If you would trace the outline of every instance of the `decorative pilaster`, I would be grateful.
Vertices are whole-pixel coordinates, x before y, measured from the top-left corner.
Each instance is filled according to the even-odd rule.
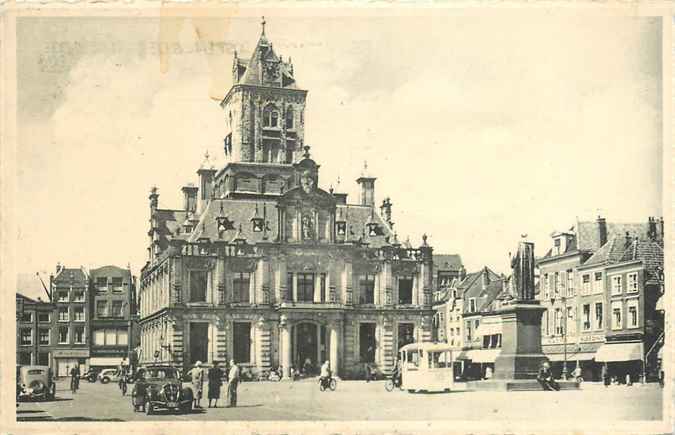
[[[255,325],[256,329],[256,364],[259,369],[263,371],[268,371],[271,367],[271,336],[269,326],[262,316]]]
[[[282,367],[282,378],[285,380],[290,380],[291,354],[291,349],[290,326],[287,321],[285,315],[282,314],[279,325],[280,347],[279,351],[281,356],[280,360]]]

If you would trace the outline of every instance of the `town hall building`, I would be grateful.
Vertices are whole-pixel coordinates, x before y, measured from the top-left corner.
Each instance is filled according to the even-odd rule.
[[[276,53],[266,35],[263,22],[262,34],[250,58],[244,59],[235,52],[232,68],[233,85],[221,103],[229,133],[225,139],[225,152],[230,161],[222,168],[215,168],[207,155],[198,172],[198,185],[183,186],[184,206],[178,209],[159,208],[159,192],[153,187],[149,197],[148,261],[142,269],[139,288],[140,318],[140,361],[170,363],[189,368],[198,361],[207,364],[232,360],[256,373],[280,368],[287,379],[291,368],[310,367],[313,372],[327,359],[339,377],[361,377],[367,363],[380,372],[389,372],[395,362],[398,348],[410,342],[431,340],[432,326],[433,257],[425,235],[416,248],[408,242],[401,244],[393,228],[391,202],[387,197],[378,208],[375,202],[375,178],[365,170],[357,180],[361,193],[357,204],[347,202],[347,194],[319,188],[320,165],[313,160],[304,141],[306,92],[296,82],[293,64]]]

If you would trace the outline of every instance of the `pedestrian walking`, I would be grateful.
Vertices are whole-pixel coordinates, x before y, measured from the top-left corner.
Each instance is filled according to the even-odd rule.
[[[602,364],[601,372],[601,376],[603,380],[605,387],[609,387],[611,380],[608,371],[607,363]]]
[[[219,366],[219,362],[214,362],[214,367],[209,370],[208,375],[208,397],[209,403],[208,407],[211,408],[212,400],[215,400],[214,408],[217,408],[218,403],[218,399],[220,398],[223,373]]]
[[[79,364],[75,364],[71,369],[70,371],[71,379],[71,389],[72,393],[76,393],[79,387]]]
[[[197,361],[191,373],[191,377],[194,395],[194,406],[197,408],[201,408],[200,402],[203,394],[204,373],[201,367],[201,361]]]
[[[237,392],[238,384],[240,380],[240,371],[239,367],[234,360],[230,360],[230,369],[228,379],[228,403],[227,407],[237,407]]]

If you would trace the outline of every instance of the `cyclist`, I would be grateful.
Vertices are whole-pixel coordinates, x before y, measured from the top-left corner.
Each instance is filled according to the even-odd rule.
[[[320,381],[324,388],[328,388],[328,387],[330,383],[331,375],[330,363],[327,359],[324,364],[321,366]]]
[[[393,370],[392,371],[391,378],[394,386],[396,387],[400,387],[401,383],[400,360],[399,358],[394,366]]]
[[[75,364],[71,369],[70,371],[71,379],[71,389],[72,393],[76,393],[79,386],[79,377],[80,375],[79,364]]]
[[[123,364],[121,364],[118,370],[119,370],[119,378],[118,385],[121,390],[122,390],[122,394],[125,395],[127,390],[127,366]]]

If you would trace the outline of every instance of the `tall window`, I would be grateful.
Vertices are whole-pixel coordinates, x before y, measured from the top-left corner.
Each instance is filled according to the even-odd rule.
[[[69,293],[66,289],[65,291],[58,291],[57,294],[57,302],[65,302],[65,303],[69,302]]]
[[[310,273],[299,273],[297,277],[297,283],[298,287],[297,292],[297,297],[299,302],[313,302],[314,288],[314,274]]]
[[[629,293],[633,293],[638,292],[638,274],[639,273],[635,272],[633,273],[629,273],[627,276],[627,292]]]
[[[50,313],[39,313],[38,316],[38,321],[42,323],[46,323],[50,322]]]
[[[638,303],[638,299],[631,299],[627,301],[627,328],[636,328],[639,326]]]
[[[85,292],[82,290],[77,290],[73,292],[73,301],[76,302],[84,302],[85,300]]]
[[[84,344],[85,342],[84,326],[76,326],[74,329],[74,343],[77,344]]]
[[[567,333],[570,334],[575,334],[576,330],[575,326],[576,324],[576,319],[574,318],[574,314],[573,307],[566,307],[566,314],[565,312],[566,317],[565,322],[563,326],[567,329]]]
[[[359,332],[360,361],[374,363],[375,361],[375,348],[376,346],[375,331],[376,323],[360,323]]]
[[[67,344],[68,342],[68,327],[66,326],[60,326],[58,329],[58,343],[61,344]]]
[[[61,322],[65,322],[69,321],[69,312],[67,307],[63,307],[65,308],[59,308],[58,313],[58,320]]]
[[[287,273],[287,285],[288,299],[292,299],[293,292],[294,288],[294,281],[293,277],[295,275],[291,272],[288,272],[290,273]]]
[[[327,274],[323,273],[320,276],[320,298],[322,303],[327,302],[326,291],[326,275]]]
[[[612,295],[620,295],[622,292],[622,288],[621,275],[616,275],[611,277],[611,281]]]
[[[117,300],[112,302],[112,316],[120,318],[123,317],[123,301],[122,301]]]
[[[412,297],[413,279],[412,277],[398,277],[398,303],[404,305],[406,304],[409,305],[413,303]]]
[[[270,128],[277,128],[279,123],[279,113],[274,106],[268,104],[263,111],[263,127]]]
[[[466,340],[467,342],[471,342],[472,338],[471,327],[471,323],[470,321],[466,321],[465,329],[466,335]]]
[[[562,335],[563,333],[563,314],[561,309],[557,308],[555,310],[555,334],[558,335]]]
[[[290,129],[288,130],[294,129],[294,113],[293,108],[289,106],[289,107],[286,108],[286,116],[285,123],[286,129]]]
[[[604,326],[603,319],[603,303],[601,302],[596,302],[595,305],[595,322],[594,322],[596,331],[597,330],[602,330]]]
[[[85,320],[85,311],[83,306],[77,306],[73,308],[73,320],[79,322],[84,322]]]
[[[96,285],[99,289],[103,290],[107,288],[107,284],[108,282],[107,277],[97,277],[96,281]]]
[[[190,302],[206,302],[207,280],[208,275],[206,271],[200,271],[194,270],[189,272]]]
[[[542,325],[541,323],[542,329],[542,333],[545,337],[546,336],[550,335],[549,318],[549,311],[547,310],[543,312],[542,321]]]
[[[250,362],[251,328],[251,324],[248,322],[235,322],[233,330],[233,354],[235,362],[239,364],[242,363],[246,363]]]
[[[561,280],[560,279],[559,272],[555,272],[554,275],[554,283],[553,281],[554,290],[556,297],[559,296],[560,292],[560,284]]]
[[[583,294],[589,294],[590,292],[590,282],[591,282],[590,278],[591,278],[589,274],[584,274],[582,277],[582,288]]]
[[[362,275],[359,279],[359,285],[361,304],[374,304],[374,275]]]
[[[575,294],[574,283],[574,272],[572,269],[568,269],[566,273],[567,277],[567,296],[572,298]]]
[[[596,293],[602,293],[603,291],[603,281],[602,272],[596,272],[594,273],[593,286],[593,292]]]
[[[21,317],[21,321],[26,322],[31,322],[32,324],[33,318],[33,313],[31,312],[24,312]]]
[[[96,302],[96,311],[97,317],[105,317],[108,315],[107,310],[107,301],[103,300],[99,300],[97,301]]]
[[[561,240],[560,238],[556,238],[554,241],[554,255],[560,255],[561,253]]]
[[[545,273],[544,276],[544,299],[549,299],[550,295],[550,282],[548,273]]]
[[[96,345],[105,345],[105,330],[101,329],[99,329],[94,331],[93,338],[95,346]]]
[[[469,301],[469,312],[471,313],[475,313],[476,311],[476,299],[474,298],[470,298]]]
[[[250,303],[250,273],[246,272],[241,272],[235,274],[233,281],[233,301],[243,303]]]
[[[612,330],[622,329],[622,301],[615,301],[611,303],[612,313]]]
[[[113,277],[112,280],[112,288],[113,292],[117,292],[118,293],[123,292],[123,278],[121,277]]]
[[[584,304],[582,308],[582,330],[587,331],[591,329],[591,319],[590,308],[590,304]]]
[[[32,329],[30,328],[23,328],[22,330],[21,328],[20,339],[20,344],[23,345],[32,345]]]
[[[128,345],[128,332],[125,330],[118,330],[118,335],[117,337],[118,341],[118,345],[124,346]]]

